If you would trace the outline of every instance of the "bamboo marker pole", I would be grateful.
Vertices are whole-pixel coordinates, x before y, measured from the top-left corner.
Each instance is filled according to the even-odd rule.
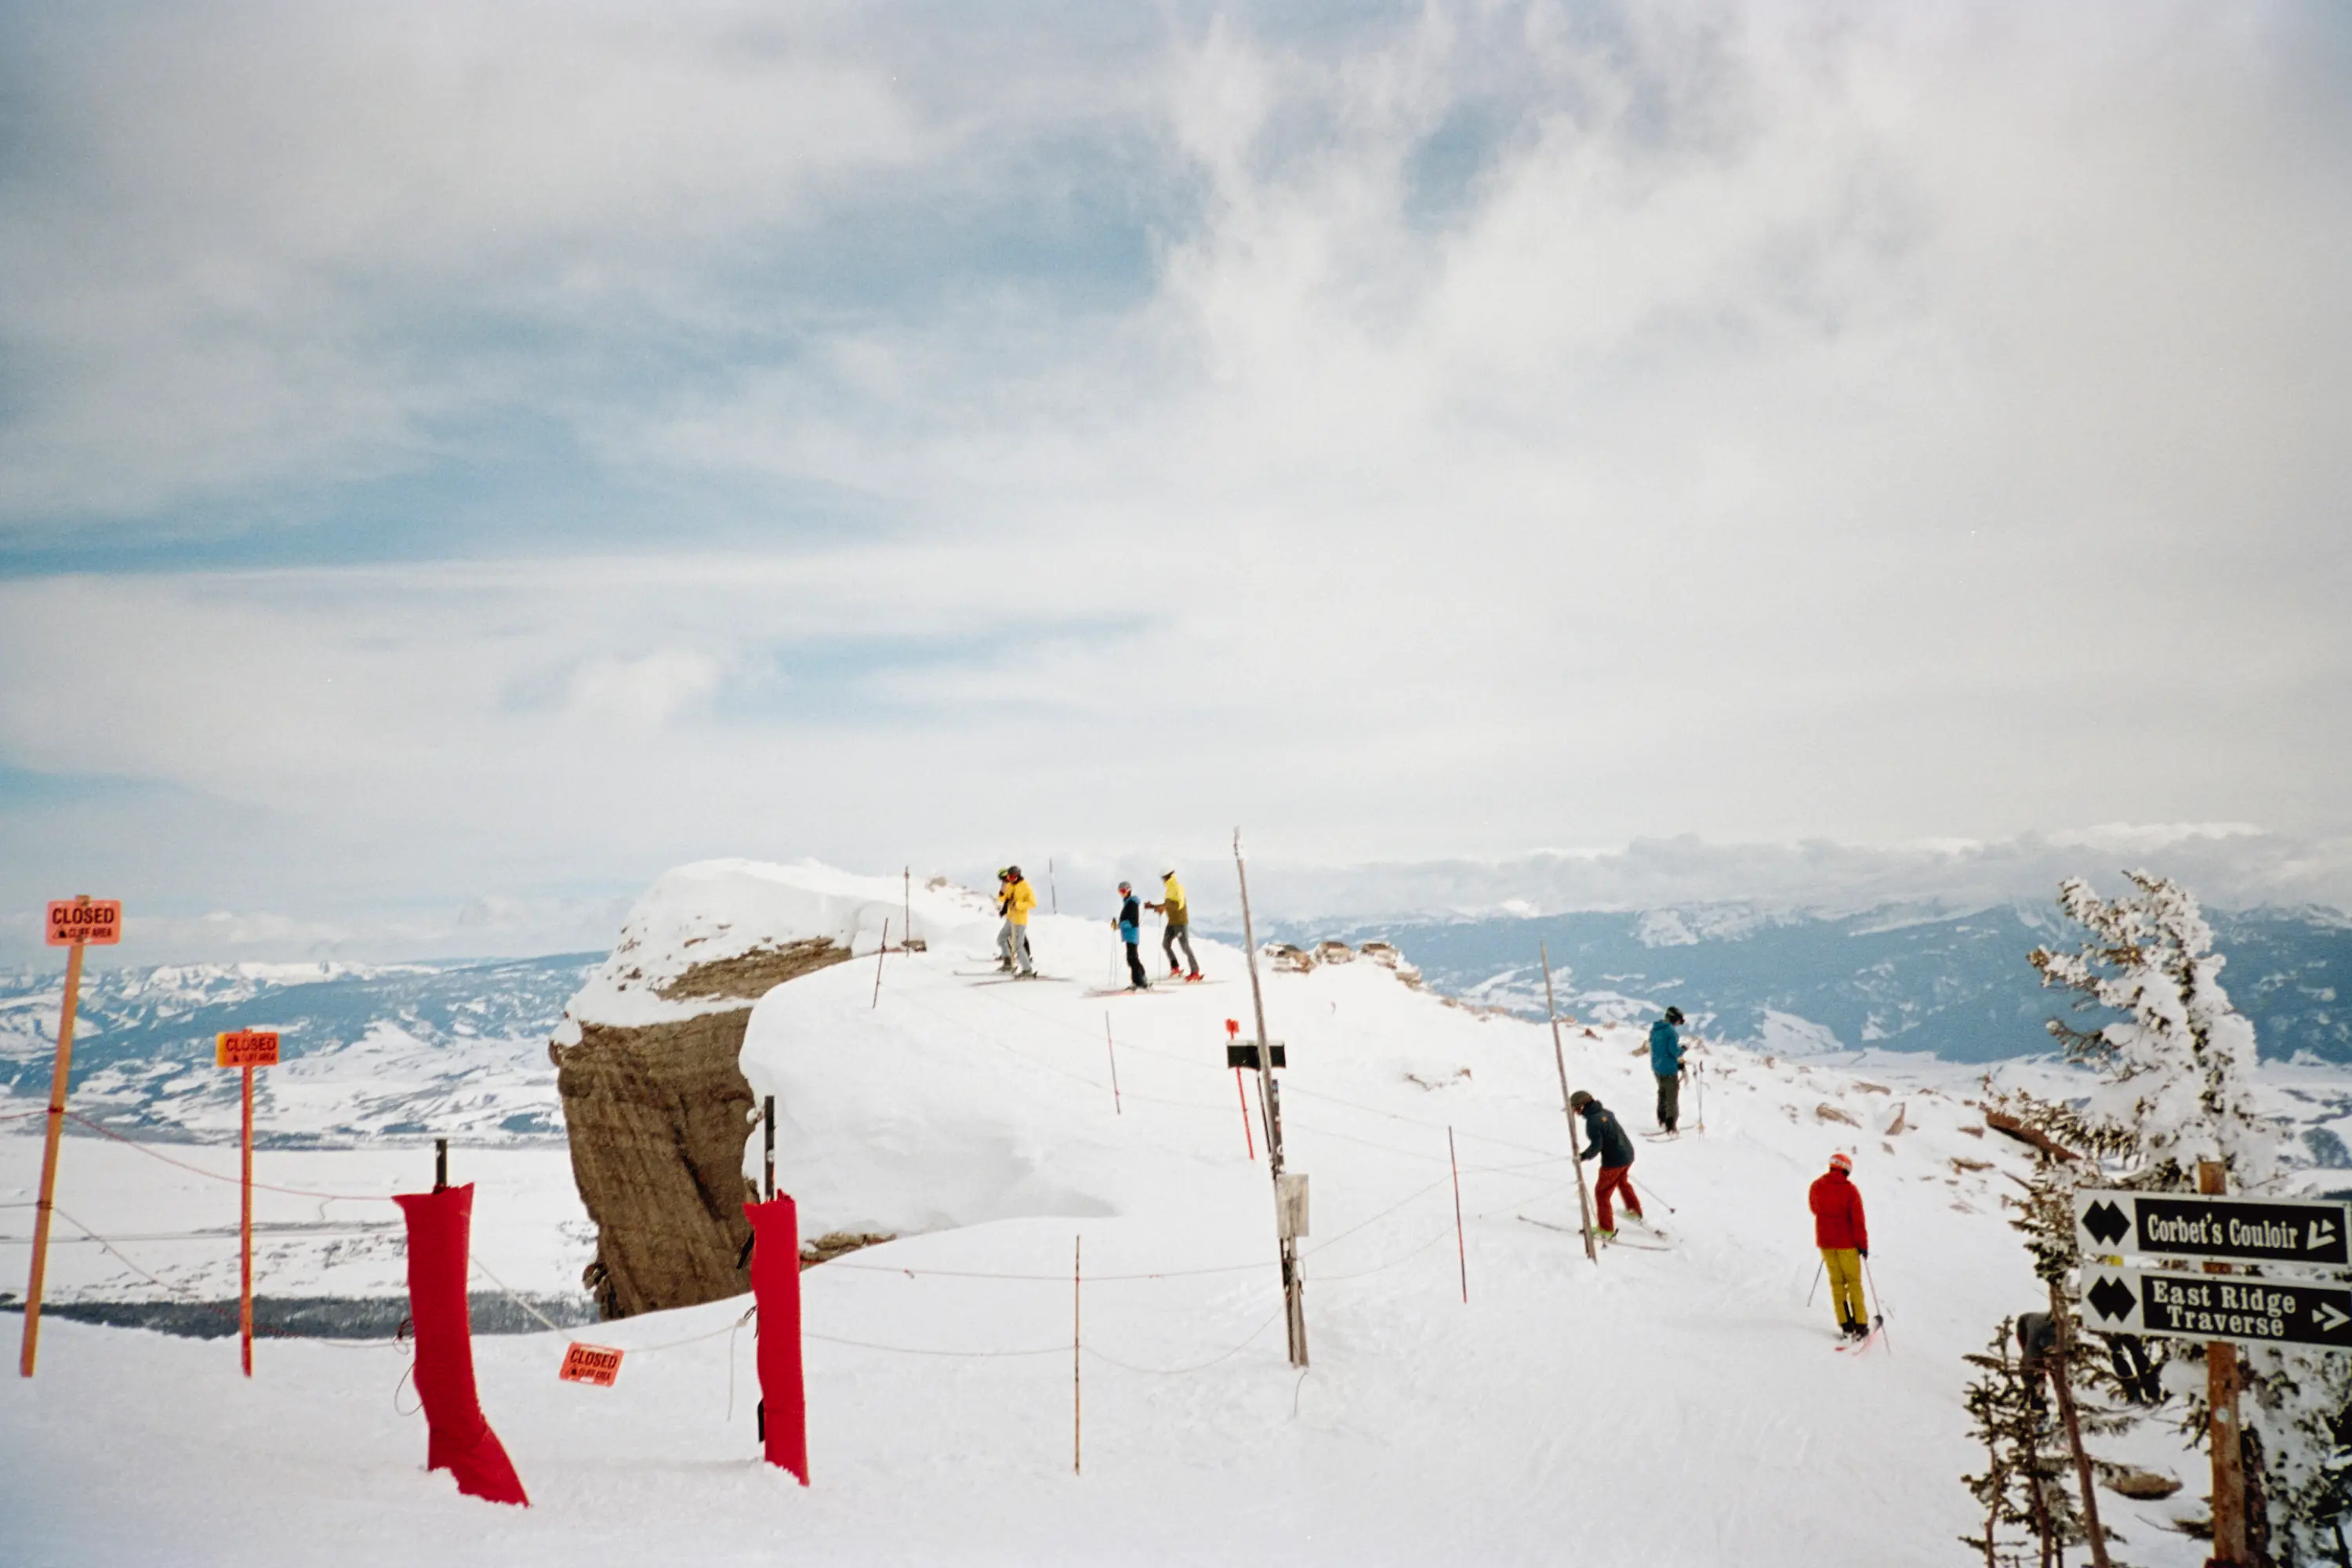
[[[887,957],[889,923],[886,916],[882,932],[881,945],[877,951],[877,964],[872,1002],[869,1008],[878,1007],[878,995],[882,979],[884,961]]]
[[[1237,1093],[1245,1136],[1245,1146],[1250,1162],[1255,1163],[1255,1137],[1248,1114],[1246,1093],[1241,1068],[1236,1066],[1234,1072]]]
[[[1458,1165],[1454,1129],[1448,1125],[1449,1163],[1452,1174],[1457,1236],[1457,1257],[1460,1268],[1463,1304],[1468,1304],[1466,1276],[1466,1247],[1464,1233]]]
[[[1082,1235],[1074,1237],[1073,1352],[1073,1476],[1082,1474],[1082,1380],[1081,1376],[1082,1239]]]
[[[1563,1108],[1570,1135],[1570,1154],[1575,1157],[1578,1135],[1573,1110],[1570,1106],[1570,1091],[1567,1077],[1547,945],[1539,942],[1539,951],[1545,979],[1548,1010],[1563,1100]],[[1583,1177],[1580,1159],[1574,1159],[1574,1167],[1587,1259],[1597,1265],[1598,1257],[1591,1197]]]
[[[1115,1115],[1123,1115],[1121,1105],[1116,1065],[1115,1045],[1113,1041],[1111,1017],[1107,1010],[1105,1017],[1107,1051],[1108,1055],[1111,1084],[1114,1094]]]
[[[241,1256],[240,1326],[242,1370],[245,1377],[251,1378],[254,1328],[253,1305],[253,1204],[254,1068],[247,1064],[241,1068]]]
[[[20,1375],[28,1379],[35,1374],[40,1314],[58,1168],[61,1151],[62,1124],[68,1087],[73,1036],[85,947],[79,941],[69,947],[51,1089],[47,1112],[44,1157],[38,1194],[20,1353]]]

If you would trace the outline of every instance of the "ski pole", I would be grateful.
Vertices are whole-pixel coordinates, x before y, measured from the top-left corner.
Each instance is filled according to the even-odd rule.
[[[1825,1260],[1817,1262],[1817,1271],[1811,1287],[1809,1291],[1806,1304],[1809,1310],[1812,1307],[1818,1289],[1825,1271]]]
[[[1884,1298],[1875,1284],[1874,1274],[1871,1271],[1866,1255],[1861,1258],[1871,1292],[1877,1302],[1876,1327],[1881,1333],[1885,1333],[1885,1321],[1887,1314],[1887,1307]],[[1887,1335],[1888,1349],[1891,1355],[1891,1335]]]

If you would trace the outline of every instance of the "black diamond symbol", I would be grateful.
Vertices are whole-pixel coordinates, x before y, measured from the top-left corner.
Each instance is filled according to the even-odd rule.
[[[2130,1222],[2116,1204],[2101,1199],[2090,1205],[2084,1213],[2084,1226],[2095,1239],[2111,1245],[2121,1240],[2131,1229]]]
[[[2127,1320],[2135,1300],[2133,1293],[2122,1280],[2112,1277],[2104,1278],[2087,1292],[2086,1298],[2104,1318],[2117,1321]]]

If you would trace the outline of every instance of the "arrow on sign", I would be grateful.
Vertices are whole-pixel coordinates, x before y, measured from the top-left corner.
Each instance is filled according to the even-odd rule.
[[[2352,1317],[2331,1304],[2320,1303],[2314,1309],[2314,1318],[2319,1328],[2324,1331],[2332,1333],[2348,1324],[2352,1324]]]
[[[2323,1219],[2311,1222],[2305,1250],[2316,1250],[2331,1246],[2337,1237],[2333,1223]]]
[[[2109,1276],[2103,1279],[2086,1293],[2086,1299],[2105,1319],[2118,1321],[2128,1319],[2136,1303],[2134,1293],[2122,1280]]]
[[[2128,1234],[2132,1227],[2131,1221],[2116,1204],[2103,1200],[2092,1205],[2084,1213],[2084,1226],[2095,1238],[2110,1245],[2119,1241]]]

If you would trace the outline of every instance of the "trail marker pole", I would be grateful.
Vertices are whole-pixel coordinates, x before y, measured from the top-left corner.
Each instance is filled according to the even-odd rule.
[[[2207,1344],[2209,1421],[2208,1437],[2211,1468],[2211,1509],[2213,1555],[2208,1568],[2241,1568],[2247,1561],[2247,1531],[2236,1350],[2232,1343],[2216,1341]],[[2228,1194],[2227,1167],[2219,1162],[2200,1161],[2198,1168],[2199,1192],[2205,1194],[2220,1195]],[[2208,1273],[2234,1273],[2231,1264],[2209,1262],[2203,1267]]]
[[[1049,858],[1049,897],[1051,912],[1058,914],[1058,898],[1054,860]]]
[[[1277,1090],[1273,1074],[1273,1048],[1266,1025],[1240,828],[1235,827],[1234,847],[1244,926],[1245,949],[1256,1026],[1262,1113],[1265,1116],[1269,1167],[1275,1182],[1278,1214],[1286,1188]],[[1296,1235],[1283,1234],[1279,1240],[1290,1365],[1308,1366],[1308,1351],[1303,1309],[1303,1283],[1299,1270]]]
[[[20,1354],[20,1375],[28,1379],[35,1374],[40,1313],[65,1109],[68,1089],[72,1043],[85,948],[89,943],[115,944],[121,940],[121,903],[116,900],[94,900],[85,894],[72,900],[51,901],[47,913],[47,945],[69,947],[45,1131],[44,1159],[38,1192]]]
[[[770,1095],[764,1098],[762,1113],[763,1141],[764,1197],[772,1202],[775,1194],[775,1096]]]
[[[1073,1347],[1073,1476],[1082,1474],[1081,1291],[1082,1288],[1082,1235],[1074,1238]]]
[[[1462,1300],[1466,1306],[1468,1300],[1466,1276],[1466,1245],[1464,1236],[1458,1163],[1454,1130],[1448,1125],[1449,1163],[1452,1173],[1457,1235],[1457,1256],[1461,1276]]]
[[[1579,1136],[1573,1110],[1570,1105],[1570,1091],[1566,1072],[1554,989],[1546,944],[1539,942],[1539,952],[1545,978],[1548,1010],[1563,1100],[1563,1110],[1569,1125],[1570,1151],[1579,1196],[1584,1244],[1589,1261],[1599,1263],[1591,1199],[1583,1176],[1580,1159],[1575,1158]]]
[[[274,1031],[239,1030],[216,1034],[216,1066],[236,1068],[241,1073],[241,1114],[240,1331],[243,1375],[252,1376],[253,1313],[252,1301],[253,1222],[252,1215],[255,1068],[278,1063],[280,1037]]]
[[[241,1067],[240,1325],[242,1373],[248,1379],[252,1376],[253,1318],[253,1184],[254,1069],[251,1065]]]
[[[877,952],[877,973],[870,1008],[878,1008],[878,995],[883,975],[883,964],[887,957],[889,923],[886,916],[882,932],[882,942]]]
[[[436,1156],[436,1172],[434,1191],[437,1193],[445,1190],[448,1187],[447,1173],[447,1147],[448,1142],[446,1138],[436,1138],[435,1142]]]
[[[1120,1100],[1116,1064],[1115,1046],[1113,1042],[1111,1018],[1108,1010],[1105,1016],[1107,1050],[1108,1054],[1111,1085],[1114,1094],[1115,1115],[1123,1115]],[[1246,1117],[1244,1116],[1245,1129],[1246,1132]]]

